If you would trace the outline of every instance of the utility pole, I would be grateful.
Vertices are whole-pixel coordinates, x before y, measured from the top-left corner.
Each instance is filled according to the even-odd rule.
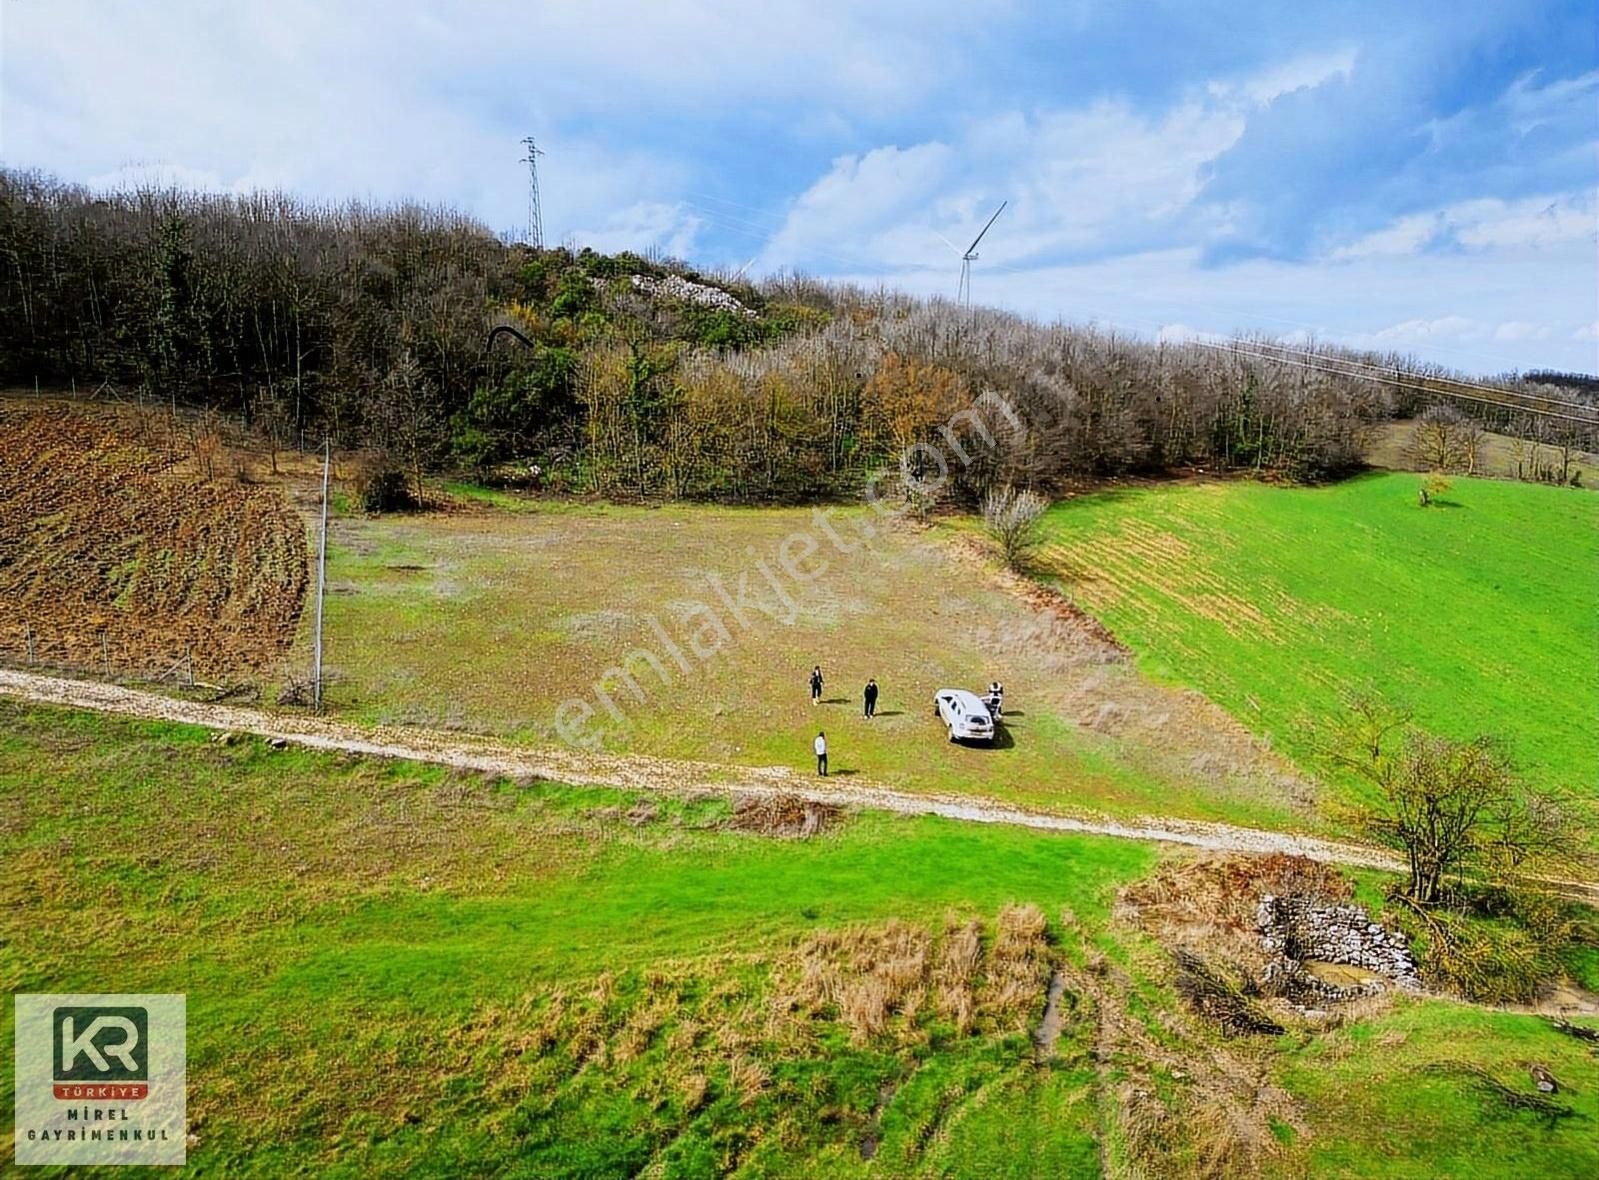
[[[323,610],[325,586],[325,569],[328,523],[329,477],[330,473],[330,440],[325,440],[324,473],[322,492],[321,529],[319,542],[318,571],[314,645],[313,694],[314,711],[320,712],[322,705]]]
[[[540,197],[536,161],[538,156],[544,154],[536,145],[534,137],[528,136],[522,142],[527,152],[522,161],[529,167],[528,213],[526,234],[528,245],[537,250],[543,249],[542,221]]]

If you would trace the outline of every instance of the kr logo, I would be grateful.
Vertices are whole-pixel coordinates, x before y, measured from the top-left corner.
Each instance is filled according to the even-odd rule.
[[[53,1074],[58,1098],[66,1088],[73,1097],[81,1096],[78,1085],[118,1085],[120,1098],[145,1097],[149,1075],[148,1016],[144,1007],[59,1007],[52,1010]]]

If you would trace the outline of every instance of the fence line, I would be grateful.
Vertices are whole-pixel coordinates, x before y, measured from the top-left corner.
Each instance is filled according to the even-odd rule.
[[[55,672],[124,684],[164,685],[210,691],[230,697],[249,696],[259,699],[267,685],[266,677],[252,671],[249,675],[218,677],[223,683],[212,683],[197,677],[192,643],[184,643],[180,654],[172,647],[163,653],[144,643],[115,639],[109,628],[61,629],[54,634],[25,617],[20,622],[20,633],[0,625],[0,665],[42,672]]]

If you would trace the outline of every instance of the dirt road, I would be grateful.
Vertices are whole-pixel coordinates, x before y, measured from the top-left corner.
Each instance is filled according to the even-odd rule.
[[[677,794],[699,791],[763,795],[792,794],[806,799],[916,815],[1169,843],[1220,851],[1289,853],[1347,865],[1393,869],[1401,866],[1394,854],[1377,848],[1213,823],[1150,818],[1127,821],[1029,811],[983,797],[919,794],[853,778],[848,785],[824,784],[811,775],[784,767],[750,768],[631,755],[600,754],[558,747],[528,748],[480,737],[409,727],[367,727],[227,705],[202,704],[111,684],[56,678],[0,668],[0,695],[38,702],[283,739],[301,746],[448,765],[501,775]]]

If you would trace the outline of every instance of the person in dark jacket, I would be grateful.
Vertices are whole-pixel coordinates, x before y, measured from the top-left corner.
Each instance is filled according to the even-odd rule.
[[[810,678],[811,703],[814,705],[820,702],[824,682],[822,672],[818,664],[813,669]]]
[[[874,716],[879,692],[875,678],[868,680],[864,690],[864,716],[870,718]]]

